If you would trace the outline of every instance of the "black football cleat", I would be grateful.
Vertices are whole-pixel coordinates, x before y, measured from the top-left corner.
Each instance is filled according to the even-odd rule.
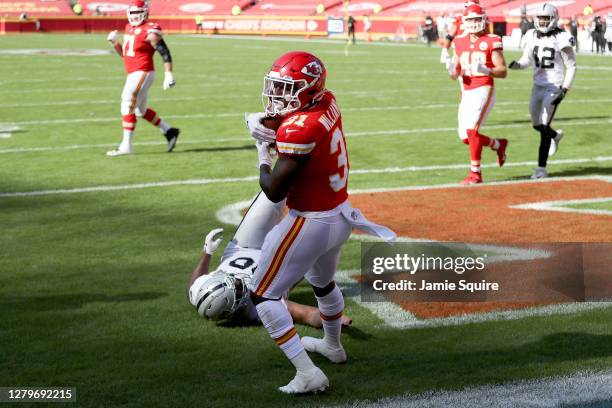
[[[180,129],[176,128],[171,128],[165,133],[164,137],[165,136],[167,140],[168,146],[167,152],[172,152],[176,145],[180,133]]]

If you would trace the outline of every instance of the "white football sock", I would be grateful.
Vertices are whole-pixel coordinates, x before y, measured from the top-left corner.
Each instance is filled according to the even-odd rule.
[[[304,348],[296,331],[290,314],[287,309],[280,300],[267,300],[256,305],[257,312],[266,330],[285,354],[290,361],[299,354],[303,352],[305,353]]]
[[[164,134],[172,127],[162,119],[161,119],[158,126],[163,135]]]
[[[325,343],[332,348],[340,348],[341,346],[340,340],[342,320],[342,313],[344,309],[344,300],[341,292],[338,286],[335,286],[331,292],[322,297],[316,297],[318,303],[318,307],[321,314],[322,324],[324,332],[324,339]]]
[[[295,367],[297,371],[308,371],[313,369],[316,367],[308,355],[306,351],[302,349],[302,351],[294,357],[290,359],[291,362]]]

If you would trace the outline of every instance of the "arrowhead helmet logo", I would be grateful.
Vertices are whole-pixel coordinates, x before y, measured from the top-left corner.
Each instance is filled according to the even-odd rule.
[[[323,72],[323,69],[321,65],[318,61],[312,61],[304,66],[301,71],[304,74],[314,78],[320,78]]]

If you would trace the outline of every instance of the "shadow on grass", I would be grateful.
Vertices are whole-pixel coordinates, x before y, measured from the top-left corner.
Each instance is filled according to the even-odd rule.
[[[586,120],[605,119],[612,119],[609,115],[595,115],[593,116],[569,117],[564,117],[554,118],[553,127],[555,127],[554,124],[555,123],[561,124],[565,122],[577,120],[581,120],[586,121]],[[492,122],[491,124],[499,125],[514,124],[526,124],[531,125],[531,119],[521,119],[519,120],[504,120]]]
[[[100,302],[111,303],[141,301],[155,300],[168,295],[167,293],[159,292],[143,292],[139,293],[131,293],[115,295],[107,295],[99,293],[85,293],[61,295],[5,297],[0,300],[0,309],[7,310],[17,310],[27,312],[42,312],[52,310],[62,310],[77,309],[82,307],[89,303]]]
[[[577,168],[557,171],[553,169],[557,167],[557,165],[553,165],[554,168],[551,170],[549,165],[549,174],[551,178],[560,177],[570,177],[583,176],[598,175],[607,176],[612,175],[612,167],[603,167],[593,166]],[[530,170],[523,175],[506,178],[503,180],[526,180],[530,178],[532,171]]]
[[[177,144],[178,150],[174,150],[171,154],[175,155],[176,154],[186,153],[211,152],[241,151],[242,150],[255,150],[255,144],[253,144],[238,146],[212,147],[192,148],[186,149],[182,149]],[[162,150],[161,152],[156,152],[140,153],[138,154],[156,155],[165,154],[169,154]]]

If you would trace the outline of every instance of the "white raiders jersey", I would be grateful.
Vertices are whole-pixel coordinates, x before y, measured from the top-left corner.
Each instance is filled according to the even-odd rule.
[[[217,271],[221,270],[231,275],[245,275],[252,277],[257,267],[257,262],[261,253],[259,249],[244,248],[237,245],[232,241],[227,246],[222,256],[220,265],[218,266]]]
[[[562,86],[565,75],[565,65],[561,50],[574,47],[575,40],[571,34],[565,31],[561,31],[555,34],[538,36],[538,32],[534,29],[530,29],[525,35],[526,41],[526,47],[520,61],[522,63],[527,63],[534,66],[534,84],[542,86],[546,86],[553,85],[558,87]]]
[[[245,279],[247,286],[251,281],[254,273],[256,269],[261,250],[257,249],[245,248],[238,246],[234,241],[230,241],[223,253],[220,265],[208,275],[203,275],[196,279],[189,289],[188,296],[191,304],[196,306],[196,302],[195,298],[200,287],[208,276],[219,273],[226,273],[233,276],[246,276],[250,279]],[[235,312],[233,318],[240,319],[255,323],[259,322],[257,312],[253,303],[249,297],[244,307],[242,307]]]

